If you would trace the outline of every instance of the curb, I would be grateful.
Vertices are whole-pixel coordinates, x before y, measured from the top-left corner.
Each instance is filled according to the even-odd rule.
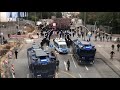
[[[107,59],[103,55],[100,54],[101,57],[102,57],[101,59],[106,65],[112,69],[113,72],[115,72],[120,77],[120,70],[117,68]],[[104,58],[102,59],[102,58]]]

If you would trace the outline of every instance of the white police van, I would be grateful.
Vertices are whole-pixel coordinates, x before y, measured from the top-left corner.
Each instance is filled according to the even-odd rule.
[[[61,38],[57,38],[53,40],[54,44],[54,46],[55,50],[56,50],[60,53],[65,53],[63,54],[68,53],[68,49],[65,39]]]

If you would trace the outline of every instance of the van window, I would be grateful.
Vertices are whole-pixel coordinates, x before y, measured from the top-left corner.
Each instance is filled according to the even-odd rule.
[[[60,45],[59,47],[64,49],[67,48],[67,45]]]

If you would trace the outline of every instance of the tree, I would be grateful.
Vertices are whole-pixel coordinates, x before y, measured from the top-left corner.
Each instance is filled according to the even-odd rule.
[[[62,18],[62,13],[60,12],[56,12],[56,18]]]

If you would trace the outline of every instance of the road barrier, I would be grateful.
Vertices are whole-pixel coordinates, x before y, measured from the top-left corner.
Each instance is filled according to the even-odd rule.
[[[11,64],[12,75],[14,79],[15,77],[15,73],[14,66],[15,65]]]

